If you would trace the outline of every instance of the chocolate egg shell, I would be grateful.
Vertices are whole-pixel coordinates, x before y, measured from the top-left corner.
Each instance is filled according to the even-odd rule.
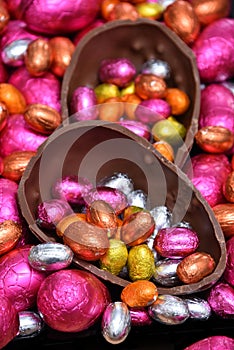
[[[62,114],[65,120],[71,115],[70,105],[72,96],[75,89],[79,86],[88,86],[94,88],[99,83],[98,78],[98,72],[101,61],[107,58],[127,58],[133,63],[136,68],[137,72],[140,72],[144,63],[150,59],[159,59],[167,62],[171,69],[171,75],[167,82],[168,86],[176,86],[187,93],[191,101],[189,108],[184,114],[180,116],[180,120],[184,125],[187,131],[185,143],[189,151],[192,145],[194,132],[196,132],[200,106],[200,83],[194,55],[191,49],[184,43],[178,37],[174,32],[158,21],[153,21],[148,19],[140,18],[133,21],[129,20],[111,21],[87,33],[80,41],[73,54],[71,62],[64,75],[61,94]],[[185,155],[183,150],[179,147],[177,154],[177,163],[180,167],[184,162],[184,158],[189,154]],[[92,48],[96,46],[101,49],[94,53]],[[108,45],[111,41],[112,45]],[[176,55],[177,59],[173,59]],[[190,79],[186,79],[189,75]]]
[[[206,289],[220,277],[224,270],[226,263],[226,248],[224,236],[211,208],[196,189],[192,185],[187,176],[181,171],[157,152],[149,142],[117,124],[98,121],[89,121],[65,125],[54,132],[39,149],[36,156],[31,159],[25,172],[19,184],[18,195],[21,212],[34,235],[42,242],[59,241],[59,237],[54,232],[50,232],[40,229],[36,224],[36,212],[39,202],[44,198],[51,198],[51,187],[61,175],[62,170],[65,175],[77,173],[87,176],[94,185],[106,177],[112,176],[115,171],[127,173],[134,183],[134,187],[146,193],[152,209],[158,206],[166,206],[172,214],[173,224],[183,221],[189,222],[199,237],[199,251],[207,251],[214,259],[216,263],[216,272],[189,286],[181,285],[170,288],[159,288],[159,294],[185,294]],[[100,269],[92,263],[74,257],[73,261],[75,265],[79,266],[110,282],[115,285],[124,286],[128,285],[130,281],[111,274]],[[52,158],[60,161],[51,162]]]

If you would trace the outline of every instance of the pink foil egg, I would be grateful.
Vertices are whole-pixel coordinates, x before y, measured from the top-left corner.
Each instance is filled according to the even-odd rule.
[[[134,120],[130,120],[124,119],[125,120],[120,120],[118,123],[136,134],[141,137],[146,138],[144,139],[150,140],[151,136],[151,131],[148,125],[139,121]]]
[[[228,284],[220,282],[211,288],[209,295],[207,299],[207,300],[211,307],[214,313],[223,318],[233,318],[234,314],[234,288]]]
[[[234,287],[234,236],[228,240],[226,244],[227,254],[227,260],[226,267],[224,273],[224,278],[228,283]]]
[[[185,348],[184,350],[206,350],[210,349],[215,350],[233,350],[234,348],[234,339],[231,338],[226,336],[220,335],[214,335],[216,336],[211,336],[198,341],[195,343]]]
[[[201,112],[200,110],[201,115],[209,114],[210,111],[212,111],[218,107],[221,108],[225,108],[230,109],[233,113],[234,111],[234,96],[230,89],[225,86],[222,84],[216,83],[215,83],[205,86],[205,88],[201,90]]]
[[[164,119],[169,117],[171,113],[171,108],[170,106],[165,100],[161,99],[150,99],[140,102],[136,108],[135,113],[136,119],[144,123],[148,123],[153,124],[160,120]]]
[[[88,328],[96,322],[103,312],[105,308],[110,301],[110,295],[105,285],[91,273],[84,271],[68,269],[70,270],[61,270],[51,274],[42,283],[37,296],[37,307],[45,323],[55,330],[66,332],[79,332]]]
[[[24,65],[24,56],[27,49],[29,43],[34,39],[38,38],[38,35],[29,32],[27,28],[27,24],[23,21],[19,20],[10,20],[1,38],[0,44],[1,46],[1,56],[4,63],[9,66],[16,67]]]
[[[0,296],[0,336],[0,349],[4,348],[7,344],[15,338],[18,333],[19,329],[19,318],[18,313],[15,308],[12,304],[9,299],[4,296]]]
[[[1,132],[0,139],[0,153],[2,157],[4,157],[10,154],[15,151],[36,151],[41,144],[46,140],[47,136],[41,134],[34,131],[29,127],[24,119],[23,115],[10,115],[7,122],[7,127]]]
[[[97,104],[97,100],[96,95],[93,89],[89,87],[84,86],[80,86],[75,89],[72,96],[71,101],[71,113],[77,113],[78,111],[77,118],[79,120],[93,120],[97,119],[98,115],[98,109],[93,107]],[[81,111],[84,110],[83,112]]]
[[[19,213],[17,201],[17,196],[18,184],[11,180],[3,178],[0,178],[0,223],[4,222],[6,220],[10,220],[14,221],[18,223],[21,223],[20,215]]]
[[[31,246],[30,245],[11,250],[0,258],[0,295],[8,298],[13,304],[17,311],[22,311],[34,307],[36,303],[36,299],[38,290],[41,284],[47,275],[43,272],[35,270],[31,267],[28,261],[28,257]]]
[[[55,109],[60,113],[61,108],[60,97],[60,93],[61,83],[57,77],[53,74],[49,72],[45,73],[42,77],[35,77],[30,75],[26,68],[24,67],[20,67],[13,72],[9,78],[8,82],[12,84],[21,91],[24,96],[27,103],[28,104],[40,103],[51,107]]]
[[[134,326],[148,326],[152,324],[153,320],[150,316],[146,308],[135,308],[131,307],[129,308],[131,319],[131,325]]]
[[[33,1],[29,0],[8,0],[8,7],[11,13],[18,19],[24,20],[30,29],[36,32],[52,34],[70,33],[83,28],[91,23],[95,19],[100,8],[101,0],[78,0],[74,2],[73,0],[56,0],[52,1],[48,0]]]

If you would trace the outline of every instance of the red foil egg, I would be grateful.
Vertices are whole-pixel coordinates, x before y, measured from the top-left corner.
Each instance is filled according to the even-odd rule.
[[[89,272],[76,270],[61,270],[54,273],[47,277],[42,283],[37,295],[37,307],[47,325],[56,330],[63,332],[79,332],[88,328],[96,322],[110,301],[110,295],[105,285],[96,277]]]
[[[0,331],[1,336],[0,339],[0,349],[4,348],[7,344],[15,338],[18,333],[19,329],[19,318],[18,313],[15,308],[12,304],[9,299],[4,296],[0,296]]]
[[[4,296],[8,298],[15,307],[17,311],[22,311],[33,307],[36,305],[36,301],[37,293],[42,282],[45,279],[46,275],[45,273],[32,269],[28,261],[30,246],[26,246],[11,250],[0,258],[0,296]]]

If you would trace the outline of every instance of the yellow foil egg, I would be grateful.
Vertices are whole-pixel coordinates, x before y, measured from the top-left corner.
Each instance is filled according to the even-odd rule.
[[[186,134],[186,130],[183,124],[179,123],[175,118],[171,117],[168,118],[164,120],[161,120],[154,124],[153,129],[152,127],[152,132],[154,140],[157,141],[163,140],[169,143],[170,145],[174,146],[178,146],[183,143],[183,138],[184,138]]]
[[[118,87],[116,85],[107,83],[103,83],[98,85],[97,85],[94,90],[95,93],[97,98],[98,103],[102,103],[107,99],[114,97],[118,97],[120,96],[120,92]]]
[[[150,19],[154,20],[159,19],[162,15],[163,11],[163,7],[160,4],[152,2],[153,3],[148,2],[144,2],[140,4],[139,4],[136,6],[137,10],[141,17]]]
[[[134,94],[135,92],[135,84],[136,83],[132,82],[128,84],[125,88],[121,89],[120,93],[121,97],[126,96],[124,95]]]
[[[100,269],[108,271],[115,275],[118,275],[126,264],[128,256],[128,251],[126,245],[121,240],[117,239],[110,239],[109,242],[110,245],[108,250],[105,255],[103,255],[100,259]]]
[[[146,280],[138,280],[140,281],[136,281],[129,284],[125,287],[124,288],[121,293],[121,300],[125,303],[130,307],[146,307],[152,304],[157,300],[158,294],[157,288],[155,284],[153,282]]]
[[[153,252],[151,250],[146,244],[142,244],[133,247],[129,250],[127,266],[128,266],[128,270],[129,276],[132,281],[143,280],[148,280],[152,277],[155,272],[155,265]]]

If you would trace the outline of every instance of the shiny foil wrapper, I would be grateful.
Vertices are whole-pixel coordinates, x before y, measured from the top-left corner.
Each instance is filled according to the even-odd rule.
[[[139,307],[146,307],[154,303],[158,297],[158,293],[156,285],[153,282],[145,280],[140,280],[132,282],[123,288],[121,294],[121,300],[125,303],[130,307],[138,308]]]
[[[13,181],[19,182],[29,162],[33,156],[35,156],[36,152],[30,151],[15,151],[3,158],[3,170],[1,175],[5,178],[9,179]]]
[[[215,0],[211,1],[207,0],[191,0],[191,3],[198,18],[200,23],[204,26],[206,26],[215,21],[216,21],[221,18],[228,17],[230,10],[230,1],[228,0]]]
[[[178,297],[172,295],[168,295],[167,294],[163,295],[160,295],[157,299],[155,303],[153,305],[149,306],[148,310],[149,314],[154,320],[164,324],[171,325],[175,325],[184,323],[189,317],[189,310],[186,302],[182,299]]]
[[[21,311],[17,314],[19,315],[19,331],[17,335],[17,338],[30,338],[35,337],[39,335],[43,329],[44,325],[44,323],[40,316],[35,312],[31,311]]]
[[[1,223],[0,224],[0,255],[2,255],[8,252],[14,248],[19,241],[22,234],[22,226],[17,223],[11,220],[6,220]]]
[[[138,74],[136,78],[135,79],[135,90],[137,95],[144,100],[148,99],[161,98],[165,97],[167,85],[164,79],[158,77],[153,74]]]
[[[52,37],[49,41],[49,45],[51,50],[51,61],[50,70],[57,76],[61,78],[62,78],[66,70],[70,63],[75,47],[75,46],[71,40],[67,37],[59,36],[54,36],[56,37]]]
[[[215,216],[221,227],[226,238],[230,238],[230,237],[234,236],[234,204],[232,203],[222,203],[217,205],[212,208],[214,212]]]
[[[209,304],[206,300],[196,297],[192,297],[190,298],[186,298],[185,300],[187,304],[189,310],[190,318],[200,320],[208,320],[211,315],[211,308]]]
[[[114,174],[108,177],[103,178],[99,183],[100,186],[105,186],[117,189],[127,195],[132,191],[134,190],[134,185],[132,179],[127,175],[129,174],[119,172],[115,172]]]
[[[105,309],[102,316],[102,320],[101,324],[102,330],[102,335],[106,341],[112,344],[118,344],[123,342],[127,337],[131,329],[131,318],[129,310],[125,303],[116,301],[117,302],[110,303]]]
[[[227,257],[227,261],[224,273],[224,277],[225,281],[229,283],[230,285],[234,287],[234,235],[232,238],[228,239],[227,243],[226,241]]]
[[[151,134],[150,127],[141,122],[134,120],[130,120],[124,119],[126,120],[120,120],[118,123],[136,134],[137,135],[144,138],[148,140],[150,140]]]
[[[93,89],[89,87],[85,86],[80,86],[75,89],[72,95],[70,105],[72,115],[76,113],[78,115],[74,116],[77,120],[81,121],[82,120],[93,120],[97,119],[98,115],[98,109],[94,106],[97,104],[97,100],[96,95]]]
[[[0,342],[0,346],[1,350],[3,348],[17,336],[19,329],[19,318],[18,313],[13,305],[8,298],[2,295],[0,295],[0,302],[1,306],[0,311],[0,331],[1,335]]]
[[[133,247],[129,250],[127,263],[128,271],[129,276],[131,281],[144,280],[150,280],[154,274],[155,272],[155,262],[154,255],[151,249],[145,244],[140,244]]]
[[[149,314],[146,308],[129,308],[131,319],[131,324],[134,328],[134,326],[139,327],[144,326],[148,326],[152,324],[153,320],[149,315]]]
[[[141,73],[146,74],[153,74],[165,80],[170,78],[171,73],[171,69],[168,63],[165,61],[159,59],[153,58],[152,58],[143,63],[143,64],[141,68]]]
[[[110,240],[109,238],[109,247],[107,251],[104,255],[100,257],[99,262],[100,268],[103,270],[108,271],[113,274],[115,275],[119,275],[122,271],[126,265],[128,257],[128,251],[126,245],[120,240],[115,238],[111,238]]]
[[[24,247],[16,248],[5,254],[0,258],[0,295],[8,298],[13,304],[17,311],[23,311],[31,308],[35,306],[36,304],[37,293],[42,282],[47,275],[43,272],[35,270],[31,267],[28,261],[30,246],[28,245]]]
[[[63,244],[55,242],[48,242],[44,243],[38,244],[30,248],[28,258],[29,262],[32,267],[33,268],[40,271],[55,271],[64,269],[68,267],[72,263],[73,255],[74,255],[71,249],[67,246]]]
[[[213,312],[219,316],[226,319],[233,319],[234,311],[234,288],[228,284],[220,282],[211,288],[209,295],[207,299],[210,305]]]
[[[147,209],[148,205],[148,198],[146,193],[140,189],[138,189],[129,193],[127,197],[128,205],[133,206],[139,207],[145,209]]]
[[[29,43],[25,54],[24,61],[26,67],[29,73],[34,76],[40,76],[46,73],[49,69],[51,64],[52,54],[48,39],[44,38],[38,38]]]
[[[14,86],[13,84],[9,83],[1,83],[0,86],[0,100],[5,104],[9,114],[20,114],[24,112],[26,107],[26,101],[24,96],[19,89]]]
[[[181,282],[180,281],[177,275],[177,267],[178,265],[181,261],[181,259],[161,259],[163,260],[158,260],[155,264],[155,272],[153,276],[153,279],[156,283],[166,287],[172,287],[177,285]]]
[[[228,176],[226,180],[223,184],[223,193],[228,202],[234,203],[234,171],[232,171]]]
[[[40,103],[51,107],[55,109],[59,112],[61,111],[60,93],[61,85],[60,81],[53,73],[49,72],[45,73],[43,76],[37,77],[31,76],[24,65],[23,67],[20,67],[13,72],[12,73],[9,78],[9,82],[21,91],[25,98],[27,105],[36,103]]]
[[[211,336],[198,341],[195,343],[185,348],[184,350],[203,350],[207,349],[218,350],[232,350],[234,347],[234,340],[231,338],[226,336],[220,335],[216,335],[218,336]]]
[[[44,322],[50,327],[61,332],[79,332],[92,326],[102,314],[110,301],[110,296],[106,287],[99,279],[89,272],[72,269],[63,270],[57,271],[48,276],[41,285],[37,297],[37,308]]]
[[[17,183],[13,181],[8,179],[0,178],[0,222],[2,223],[6,220],[11,220],[17,223],[21,223],[21,220],[19,211],[18,207],[17,198],[18,185]]]
[[[114,84],[118,86],[119,87],[123,87],[130,83],[135,76],[136,74],[136,69],[132,62],[129,59],[125,58],[114,58],[112,59],[106,59],[101,62],[100,65],[98,73],[99,78],[101,82],[106,83]]]
[[[159,98],[154,98],[156,99],[148,99],[141,102],[140,102],[136,108],[135,112],[136,120],[137,120],[143,123],[149,124],[153,124],[160,120],[165,119],[169,117],[171,113],[171,107],[168,102],[164,100]]]
[[[200,129],[198,131],[195,135],[195,138],[196,142],[201,149],[206,152],[211,153],[224,153],[230,149],[233,145],[234,139],[234,135],[229,129],[219,126],[208,126]]]

